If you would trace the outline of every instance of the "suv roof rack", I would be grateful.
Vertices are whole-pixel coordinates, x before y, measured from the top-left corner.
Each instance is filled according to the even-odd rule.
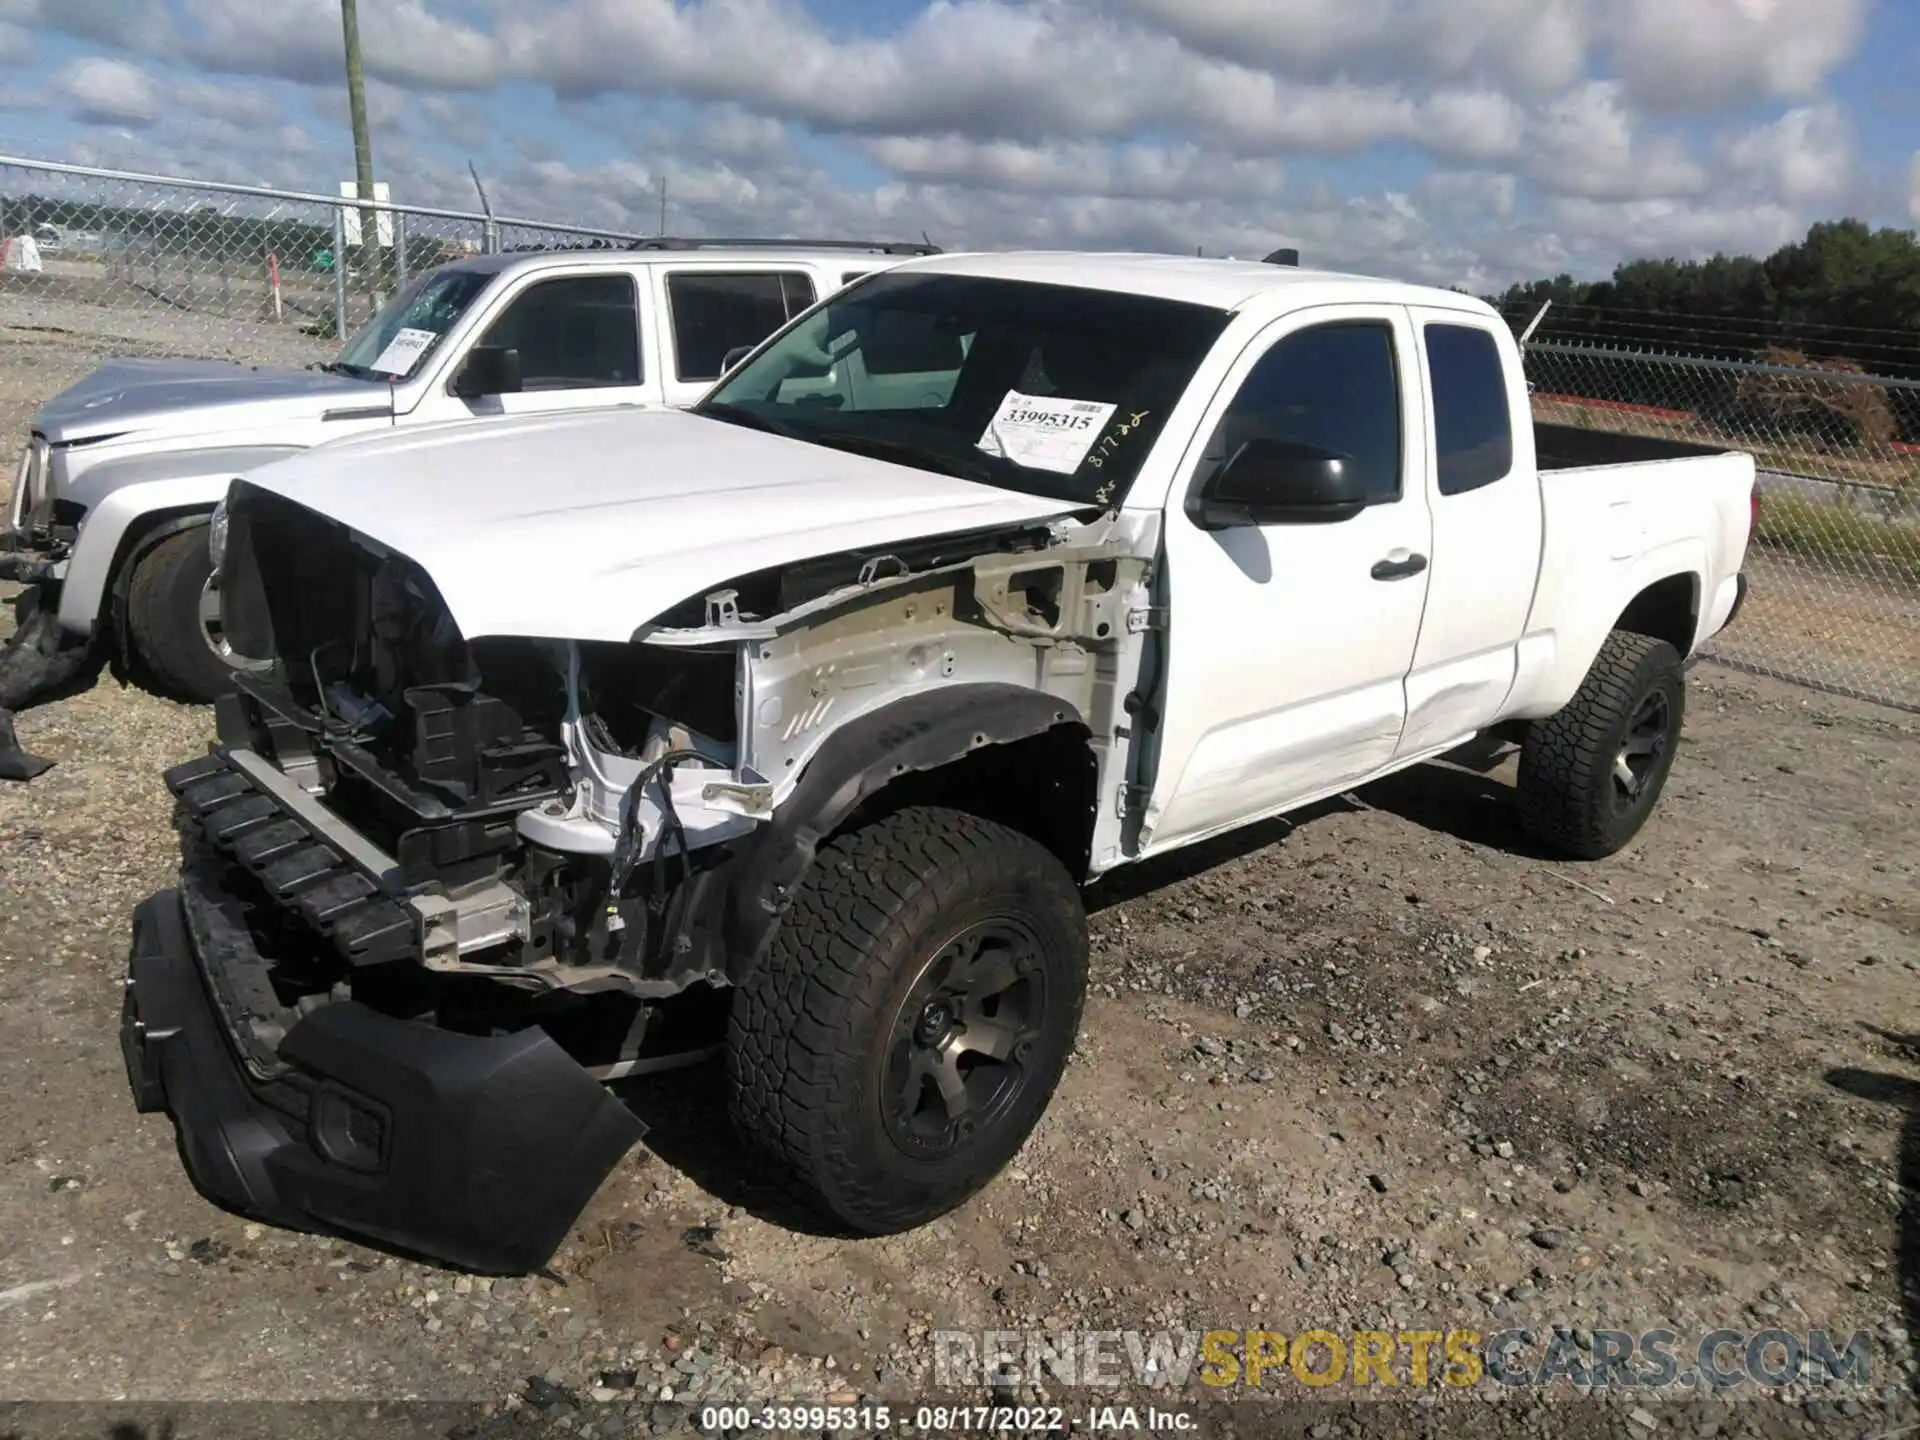
[[[644,237],[633,242],[629,248],[636,250],[687,250],[717,248],[769,248],[822,249],[897,255],[930,255],[943,253],[939,247],[928,243],[764,238],[692,237],[660,237]]]

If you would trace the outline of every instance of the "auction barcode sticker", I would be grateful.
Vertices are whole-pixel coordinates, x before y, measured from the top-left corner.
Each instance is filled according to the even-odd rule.
[[[1077,471],[1116,410],[1115,404],[1047,397],[1037,397],[1010,390],[979,441],[978,448],[1026,467],[1068,475]]]
[[[408,374],[419,357],[438,337],[435,331],[413,328],[401,328],[370,367],[383,374],[402,377]]]

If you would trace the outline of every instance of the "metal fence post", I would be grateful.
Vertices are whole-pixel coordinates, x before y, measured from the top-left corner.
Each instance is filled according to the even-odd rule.
[[[409,282],[408,238],[405,212],[394,211],[392,224],[396,258],[397,291],[405,289]]]
[[[344,206],[336,206],[333,215],[333,258],[335,339],[343,345],[347,337],[346,229]]]

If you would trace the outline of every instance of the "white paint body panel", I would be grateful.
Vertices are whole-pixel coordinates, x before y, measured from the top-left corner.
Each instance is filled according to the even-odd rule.
[[[1274,813],[1321,787],[1349,782],[1379,770],[1395,754],[1405,720],[1405,680],[1419,634],[1426,593],[1425,576],[1384,584],[1369,575],[1373,561],[1397,552],[1427,553],[1431,536],[1422,446],[1404,446],[1401,497],[1341,523],[1202,530],[1184,513],[1185,485],[1166,500],[1166,569],[1172,608],[1160,775],[1146,814],[1147,853],[1175,847],[1232,825],[1249,813]],[[1192,437],[1184,468],[1191,474],[1201,448],[1258,360],[1292,333],[1324,322],[1386,320],[1401,345],[1411,338],[1405,311],[1393,306],[1337,305],[1302,309],[1266,327],[1243,346]],[[1417,434],[1423,394],[1418,385],[1401,384],[1403,433]]]
[[[420,427],[330,446],[261,468],[247,481],[296,501],[415,561],[431,576],[463,634],[623,641],[669,607],[759,569],[841,551],[1062,514],[1072,507],[1061,503],[795,441],[672,409],[609,410]]]

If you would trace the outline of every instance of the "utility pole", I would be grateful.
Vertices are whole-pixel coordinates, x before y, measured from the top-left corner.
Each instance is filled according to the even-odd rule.
[[[355,154],[356,180],[359,200],[370,203],[374,198],[374,171],[365,100],[365,85],[357,13],[357,0],[341,0],[345,50],[346,78]],[[362,255],[371,254],[377,263],[379,256],[377,220],[372,210],[363,204],[360,230]],[[379,287],[377,264],[369,263],[366,268],[370,291],[377,294]],[[336,264],[345,265],[345,255],[336,256]]]

